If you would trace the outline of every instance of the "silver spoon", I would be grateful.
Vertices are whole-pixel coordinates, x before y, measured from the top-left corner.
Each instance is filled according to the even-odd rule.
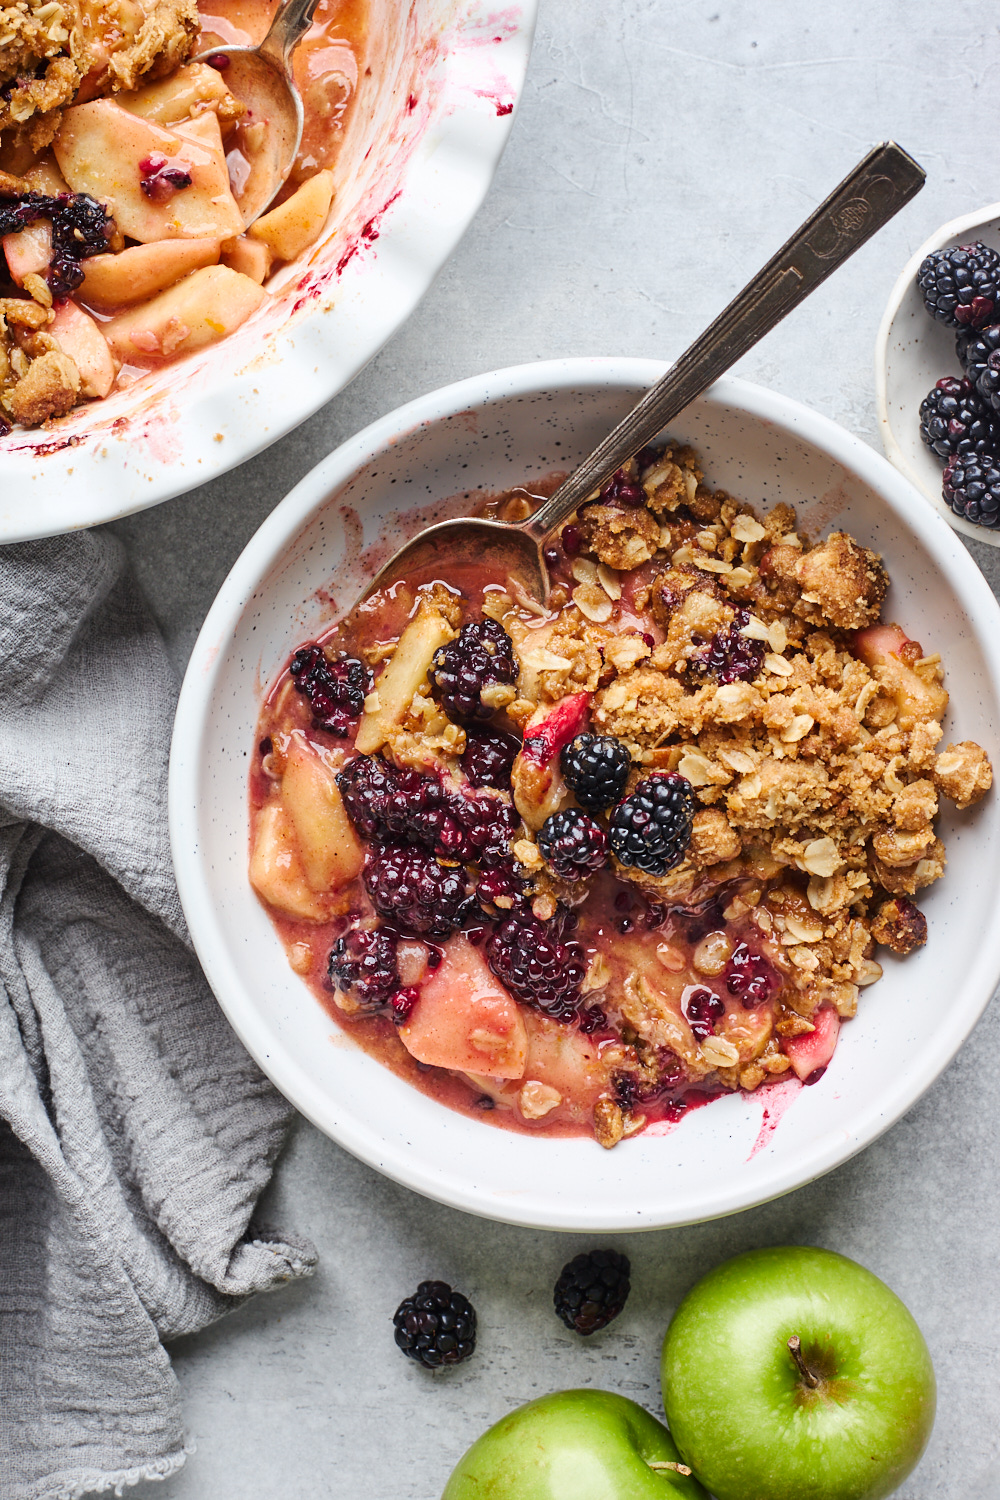
[[[512,580],[538,601],[548,598],[548,577],[542,548],[580,503],[595,493],[625,461],[658,436],[681,411],[753,346],[863,244],[920,190],[926,177],[922,168],[893,141],[876,146],[856,167],[647,394],[533,515],[517,525],[467,517],[438,523],[409,541],[380,569],[357,602],[355,609],[390,579],[411,576],[433,565],[447,578],[447,563],[472,560],[486,564],[495,576]]]
[[[277,13],[265,38],[257,47],[221,46],[200,54],[195,61],[219,67],[229,91],[248,108],[251,122],[266,125],[262,147],[244,159],[250,171],[234,193],[246,227],[263,213],[287,179],[300,147],[304,121],[303,103],[291,70],[294,50],[311,23],[318,0],[288,0]]]

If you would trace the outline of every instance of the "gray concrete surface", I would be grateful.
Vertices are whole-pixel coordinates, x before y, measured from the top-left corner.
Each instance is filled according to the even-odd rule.
[[[288,488],[344,437],[412,396],[486,368],[573,352],[668,356],[680,350],[874,141],[893,135],[928,168],[928,185],[916,202],[739,367],[739,373],[800,398],[875,443],[871,346],[883,305],[902,262],[938,223],[1000,197],[996,119],[1000,14],[991,0],[884,0],[880,6],[837,0],[822,8],[790,0],[755,7],[728,0],[544,0],[528,84],[503,164],[477,223],[412,320],[351,387],[298,431],[234,474],[114,528],[124,538],[181,669],[212,596],[246,540]],[[549,1390],[586,1382],[623,1391],[657,1411],[657,1346],[673,1305],[698,1274],[736,1250],[785,1240],[826,1245],[858,1258],[887,1280],[913,1309],[931,1344],[940,1382],[939,1418],[928,1454],[901,1492],[909,1500],[985,1500],[997,1492],[1000,1449],[1000,1319],[996,1195],[1000,1104],[993,1083],[1000,1019],[995,1006],[942,1080],[898,1126],[856,1160],[786,1199],[725,1221],[630,1239],[635,1291],[621,1320],[588,1343],[570,1339],[550,1314],[550,1287],[563,1261],[585,1241],[495,1226],[428,1203],[372,1173],[304,1124],[297,1130],[266,1206],[268,1217],[312,1235],[323,1254],[317,1278],[260,1301],[173,1350],[196,1452],[175,1479],[134,1492],[142,1500],[435,1500],[463,1447],[512,1405]],[[427,1274],[451,1279],[474,1299],[481,1317],[480,1353],[464,1369],[432,1379],[395,1352],[389,1319],[398,1299]],[[996,585],[1000,552],[973,545],[976,558]]]

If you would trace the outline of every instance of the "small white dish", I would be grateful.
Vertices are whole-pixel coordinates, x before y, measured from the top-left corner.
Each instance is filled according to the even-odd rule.
[[[219,1001],[250,1052],[288,1098],[325,1133],[367,1163],[422,1194],[467,1211],[528,1226],[605,1232],[678,1225],[730,1213],[776,1197],[837,1166],[880,1135],[940,1076],[983,1012],[1000,975],[1000,936],[995,893],[1000,880],[1000,795],[994,794],[968,813],[942,816],[949,871],[921,900],[930,928],[930,943],[904,962],[887,957],[884,978],[863,996],[857,1017],[844,1027],[834,1060],[817,1086],[727,1097],[688,1114],[667,1134],[644,1133],[605,1153],[589,1138],[555,1140],[518,1134],[455,1113],[410,1087],[352,1043],[288,966],[283,946],[248,882],[248,765],[261,698],[295,646],[328,626],[392,549],[432,520],[467,509],[469,491],[499,489],[573,466],[664,371],[658,362],[621,359],[571,359],[496,371],[432,393],[373,424],[330,455],[277,507],[240,556],[207,617],[184,680],[173,739],[170,779],[171,839],[180,894],[197,952]],[[727,378],[690,407],[671,430],[702,453],[709,481],[766,508],[786,499],[813,535],[839,524],[885,555],[893,581],[886,614],[944,656],[952,703],[946,740],[976,739],[995,759],[1000,739],[1000,608],[962,544],[885,459],[835,424],[785,397]]]
[[[488,189],[509,133],[529,57],[538,0],[523,0],[497,11],[475,0],[370,0],[371,78],[363,74],[335,169],[335,199],[322,240],[268,283],[272,297],[247,323],[219,344],[143,377],[108,398],[79,407],[48,430],[19,431],[0,439],[0,545],[107,522],[185,493],[246,461],[304,421],[347,385],[412,312],[472,221]]]
[[[875,351],[876,407],[882,443],[887,457],[931,503],[956,531],[988,545],[1000,548],[1000,531],[977,526],[954,514],[942,497],[943,464],[921,439],[919,428],[919,405],[938,379],[963,373],[955,351],[955,331],[929,316],[916,286],[916,274],[925,256],[933,251],[978,240],[1000,252],[1000,202],[943,224],[914,254],[901,273],[891,293],[878,332]]]

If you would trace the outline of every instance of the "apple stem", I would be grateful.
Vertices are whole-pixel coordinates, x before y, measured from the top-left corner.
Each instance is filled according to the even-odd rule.
[[[794,1334],[787,1340],[787,1346],[802,1378],[810,1389],[818,1388],[821,1379],[807,1366],[801,1351],[801,1342],[798,1334]]]
[[[684,1476],[690,1476],[692,1472],[691,1468],[681,1463],[669,1461],[647,1461],[650,1468],[655,1471],[660,1472],[668,1471],[675,1472]]]

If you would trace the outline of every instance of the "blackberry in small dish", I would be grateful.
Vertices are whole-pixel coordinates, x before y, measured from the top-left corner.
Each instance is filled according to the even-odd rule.
[[[917,275],[917,284],[928,312],[937,320],[953,327],[982,327],[991,321],[1000,296],[1000,254],[978,241],[973,244],[931,252],[922,262]]]

